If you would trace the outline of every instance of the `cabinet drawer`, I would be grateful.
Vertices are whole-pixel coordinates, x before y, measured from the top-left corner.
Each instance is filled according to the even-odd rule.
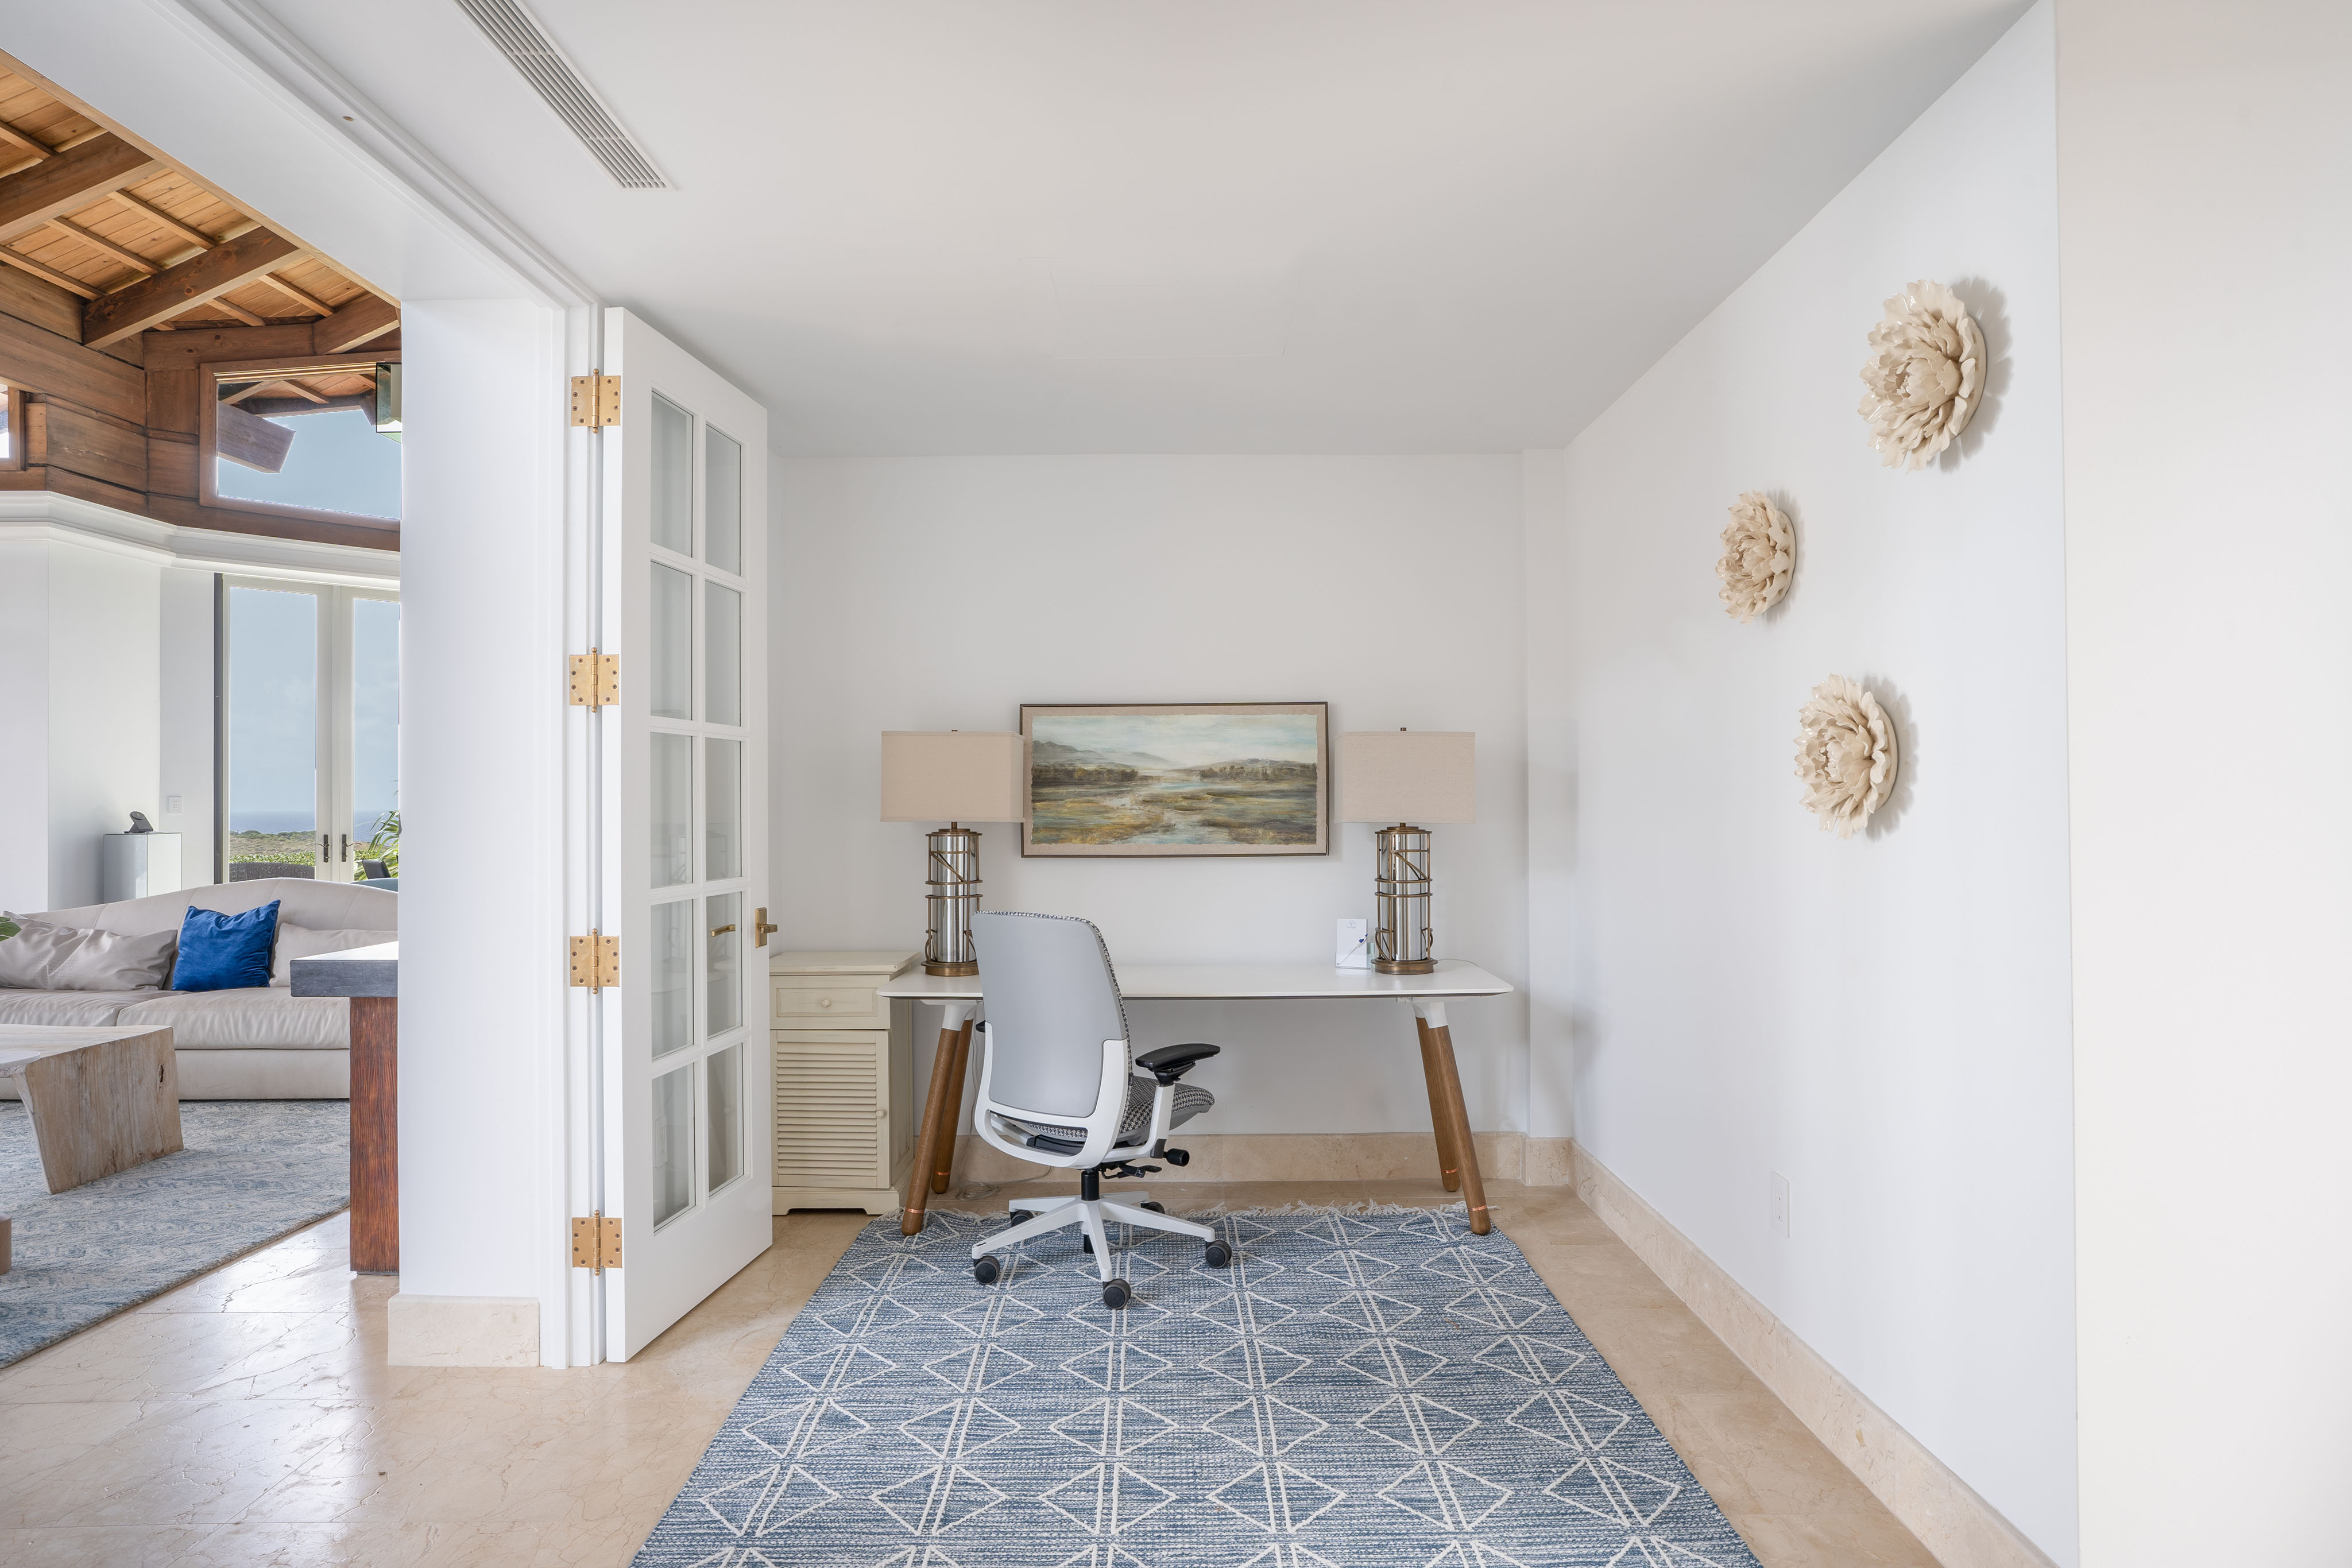
[[[888,1027],[889,1003],[877,995],[877,987],[814,977],[785,977],[772,979],[773,1025],[783,1028]]]

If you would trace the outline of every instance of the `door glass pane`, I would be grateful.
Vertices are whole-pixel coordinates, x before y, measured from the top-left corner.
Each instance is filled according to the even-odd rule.
[[[399,712],[398,680],[400,608],[396,601],[356,600],[352,602],[353,656],[352,765],[352,788],[354,861],[382,861],[386,875],[397,875],[399,823],[397,779]],[[355,865],[353,875],[371,874]]]
[[[651,539],[656,546],[692,556],[692,415],[656,392],[652,398],[651,468],[652,506]]]
[[[705,879],[719,880],[740,875],[740,764],[742,742],[710,738],[705,742],[707,782]]]
[[[740,894],[728,894],[709,897],[705,903],[709,917],[708,980],[708,1035],[715,1037],[738,1026],[741,1022],[740,977],[739,970]]]
[[[655,906],[652,915],[652,1055],[657,1058],[694,1043],[692,1011],[695,902],[689,899]]]
[[[320,600],[314,594],[233,586],[228,592],[230,664],[227,686],[227,802],[226,876],[231,882],[272,877],[310,878],[315,874],[318,848],[318,632]]]
[[[714,1192],[739,1176],[743,1168],[741,1090],[744,1047],[739,1042],[708,1058],[707,1079],[708,1129],[709,1166],[708,1188]]]
[[[741,594],[715,582],[706,581],[708,643],[707,653],[708,723],[739,725],[742,722],[741,710],[740,641]]]
[[[742,450],[740,444],[715,429],[706,427],[706,560],[712,567],[740,575],[741,571],[741,485]]]
[[[652,1128],[651,1153],[654,1222],[657,1226],[690,1207],[693,1201],[693,1068],[690,1063],[654,1079],[651,1097]]]
[[[694,881],[691,853],[692,737],[655,732],[651,737],[651,840],[649,847],[649,878],[651,886],[657,889]]]
[[[693,580],[689,574],[657,563],[651,566],[651,649],[649,689],[650,711],[655,716],[692,719],[692,611]]]

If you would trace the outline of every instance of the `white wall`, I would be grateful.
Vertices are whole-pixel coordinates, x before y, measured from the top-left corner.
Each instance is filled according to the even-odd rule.
[[[160,774],[153,821],[159,830],[182,833],[183,884],[194,887],[215,882],[216,694],[215,576],[212,571],[167,567],[161,572]],[[176,795],[182,810],[173,815],[168,803]]]
[[[58,906],[48,899],[49,874],[47,762],[48,738],[48,544],[27,540],[0,540],[0,909],[27,914]]]
[[[778,460],[774,470],[772,884],[781,910],[777,949],[921,946],[924,826],[877,821],[881,729],[1014,729],[1022,702],[1329,701],[1332,730],[1398,727],[1478,732],[1480,821],[1435,830],[1435,925],[1441,954],[1475,959],[1517,985],[1525,977],[1524,717],[1518,461],[1513,457],[1129,457]],[[1023,859],[1014,826],[982,826],[983,906],[1082,915],[1101,925],[1116,960],[1328,961],[1336,919],[1370,916],[1370,828],[1336,825],[1331,856],[1248,860]],[[1430,1122],[1410,1014],[1399,1006],[1139,1004],[1138,1031],[1154,1040],[1217,1040],[1227,1051],[1194,1074],[1221,1099],[1207,1133],[1425,1130]],[[1518,995],[1456,1008],[1455,1036],[1472,1121],[1480,1130],[1523,1127],[1526,1008]]]
[[[565,945],[562,789],[564,706],[562,316],[520,301],[405,300],[402,683],[403,896],[399,1103],[403,1296],[538,1299],[544,1354],[562,1365],[567,1236],[562,1218]]]
[[[1545,923],[1534,948],[1545,1060],[1573,1038],[1577,1138],[2060,1563],[2075,1560],[2064,622],[2053,39],[2049,5],[2036,8],[1803,230],[1569,447],[1561,506],[1531,506],[1528,560],[1532,891]],[[1956,453],[1916,475],[1881,468],[1856,411],[1866,337],[1885,297],[1916,277],[1952,283],[1986,325],[1991,394]],[[1864,838],[1842,842],[1801,810],[1791,764],[1798,710],[1812,685],[1834,672],[1868,683],[1898,718],[1903,771],[1895,800]],[[1790,597],[1759,622],[1735,624],[1717,601],[1713,567],[1728,504],[1749,488],[1770,493],[1796,523],[1799,564]],[[1769,1196],[1776,1171],[1792,1183],[1791,1233],[1776,1235]]]
[[[2352,393],[2331,347],[2333,306],[2352,267],[2352,10],[2332,0],[2063,0],[2059,34],[2074,915],[2083,1531],[2084,1568],[2344,1562],[2343,1479],[2352,1461],[2352,1182],[2347,1173],[2352,1059],[2343,987],[2352,944],[2352,511],[2343,470]]]

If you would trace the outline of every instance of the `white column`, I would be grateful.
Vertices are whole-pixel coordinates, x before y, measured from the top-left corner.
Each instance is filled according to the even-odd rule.
[[[2352,388],[2331,340],[2352,257],[2352,10],[2336,0],[2060,0],[2057,12],[2074,1012],[2082,1568],[2343,1562],[2343,1477],[2352,1459],[2352,1247],[2346,1107],[2352,1103],[2352,1041],[2343,988],[2352,941],[2352,507],[2344,470]]]

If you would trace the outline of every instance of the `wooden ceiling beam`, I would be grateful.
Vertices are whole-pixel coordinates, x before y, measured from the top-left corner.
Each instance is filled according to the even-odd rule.
[[[216,298],[202,308],[216,309],[225,312],[247,326],[257,327],[268,325],[267,319],[225,298]]]
[[[53,149],[5,120],[0,120],[0,142],[28,153],[37,159],[45,160],[55,155]]]
[[[349,351],[398,329],[400,322],[399,308],[368,293],[336,310],[313,327],[314,353],[337,354]]]
[[[163,269],[159,264],[67,218],[59,217],[49,220],[49,225],[131,267],[142,276],[152,276]]]
[[[127,338],[200,305],[215,302],[256,326],[261,323],[220,298],[281,264],[302,248],[265,228],[257,228],[184,262],[93,301],[84,310],[83,342],[97,347]]]
[[[126,209],[156,224],[177,237],[204,250],[213,249],[219,242],[215,237],[178,219],[123,189],[108,193],[111,200]]]
[[[156,159],[109,132],[0,179],[0,244],[5,244],[47,225],[53,219],[103,199],[121,185],[132,183],[163,167]]]
[[[334,308],[274,273],[263,275],[261,281],[294,301],[299,305],[322,317],[331,317],[334,313]]]
[[[96,299],[100,294],[95,287],[44,265],[5,246],[0,246],[0,263],[5,263],[44,281],[79,295],[87,299]]]

